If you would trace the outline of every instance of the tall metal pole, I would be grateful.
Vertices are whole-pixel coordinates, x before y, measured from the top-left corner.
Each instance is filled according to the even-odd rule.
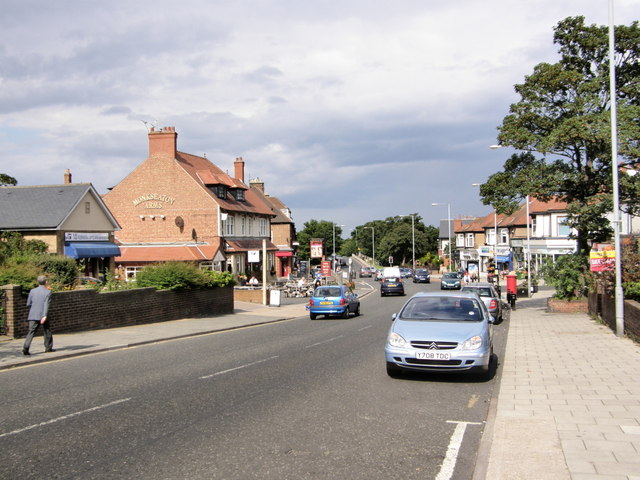
[[[452,240],[451,235],[451,213],[450,204],[447,204],[448,210],[448,226],[449,246],[448,244],[449,250],[449,271],[452,271],[453,261],[451,247]]]
[[[615,72],[615,42],[614,23],[613,19],[614,15],[613,0],[609,0],[609,46],[610,90],[611,134],[612,171],[613,193],[614,226],[615,270],[615,302],[616,336],[624,336],[624,295],[622,285],[621,249],[620,232],[621,222],[620,218],[619,195],[619,187],[617,153],[618,146],[617,133],[617,102]]]
[[[498,268],[497,255],[498,245],[498,241],[497,218],[497,213],[494,209],[494,266],[496,274],[496,284],[499,289],[500,281],[500,271]]]
[[[372,231],[372,249],[373,261],[375,267],[375,227],[371,226],[365,226],[365,228],[370,228]]]

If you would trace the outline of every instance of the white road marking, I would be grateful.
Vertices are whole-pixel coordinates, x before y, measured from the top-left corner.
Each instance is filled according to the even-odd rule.
[[[446,455],[439,472],[435,479],[436,480],[447,480],[451,479],[456,465],[457,457],[464,435],[467,425],[481,425],[481,423],[467,422],[447,421],[447,423],[453,423],[457,424],[451,438]]]
[[[125,398],[106,404],[94,407],[81,411],[62,416],[48,421],[37,424],[32,425],[24,428],[1,434],[0,433],[0,438],[21,433],[36,428],[48,425],[77,416],[102,409],[120,404],[131,400],[131,398]]]
[[[358,330],[358,331],[362,331],[364,330],[372,327],[372,325],[368,325],[363,327],[359,329]]]
[[[201,376],[200,379],[205,379],[224,374],[241,369],[272,360],[278,358],[278,356],[273,356],[268,358],[260,360],[229,369],[214,373],[209,375]]]
[[[340,336],[335,337],[310,345],[305,346],[305,348],[310,348],[318,346],[324,344],[334,341],[343,337],[343,335],[338,335]]]

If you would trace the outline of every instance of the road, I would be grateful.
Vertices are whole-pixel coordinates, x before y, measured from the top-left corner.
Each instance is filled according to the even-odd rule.
[[[362,316],[345,320],[311,320],[305,317],[263,326],[109,352],[0,372],[2,403],[0,437],[0,478],[110,479],[114,478],[165,479],[397,479],[470,478],[495,381],[483,382],[469,376],[415,375],[393,380],[386,375],[383,350],[390,317],[408,297],[379,297],[376,282],[363,278],[377,290],[362,300]],[[495,327],[495,350],[501,358],[508,326],[508,322]],[[417,285],[407,282],[407,293],[439,288],[439,284]]]

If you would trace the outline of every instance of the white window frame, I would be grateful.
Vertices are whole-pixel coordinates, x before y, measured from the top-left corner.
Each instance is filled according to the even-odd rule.
[[[556,233],[558,237],[568,238],[570,236],[571,232],[571,227],[563,223],[567,221],[568,216],[559,216],[557,217],[556,218]],[[561,229],[566,229],[567,231],[565,235],[565,233],[561,233]]]
[[[266,218],[260,218],[259,221],[259,235],[260,237],[264,237],[268,236],[268,229],[267,227],[268,223]]]
[[[465,246],[468,247],[473,247],[474,245],[474,234],[472,233],[467,233],[466,236],[466,241]]]
[[[502,227],[499,231],[499,244],[502,245],[507,245],[509,241],[509,234],[508,229]]]
[[[225,236],[233,236],[235,233],[235,228],[234,216],[230,215],[228,215],[226,220],[222,223],[224,223],[224,232]]]
[[[134,281],[136,280],[137,271],[138,272],[144,268],[145,267],[139,266],[129,266],[125,267],[125,282]]]
[[[465,239],[464,234],[457,234],[456,239],[456,247],[464,247],[464,245]]]

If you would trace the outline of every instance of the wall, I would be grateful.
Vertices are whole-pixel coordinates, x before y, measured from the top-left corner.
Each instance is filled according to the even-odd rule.
[[[616,332],[615,303],[615,298],[608,295],[597,293],[591,293],[589,296],[589,314],[596,316],[602,320],[612,331]],[[640,342],[640,303],[633,300],[624,300],[624,331],[626,335],[631,337]]]
[[[49,313],[52,330],[56,333],[79,331],[127,326],[201,316],[207,316],[234,313],[233,287],[177,291],[160,291],[150,288],[99,293],[92,289],[57,292],[53,292]],[[0,287],[6,293],[6,335],[16,338],[25,336],[28,328],[27,317],[26,296],[22,295],[19,286],[9,285]]]

